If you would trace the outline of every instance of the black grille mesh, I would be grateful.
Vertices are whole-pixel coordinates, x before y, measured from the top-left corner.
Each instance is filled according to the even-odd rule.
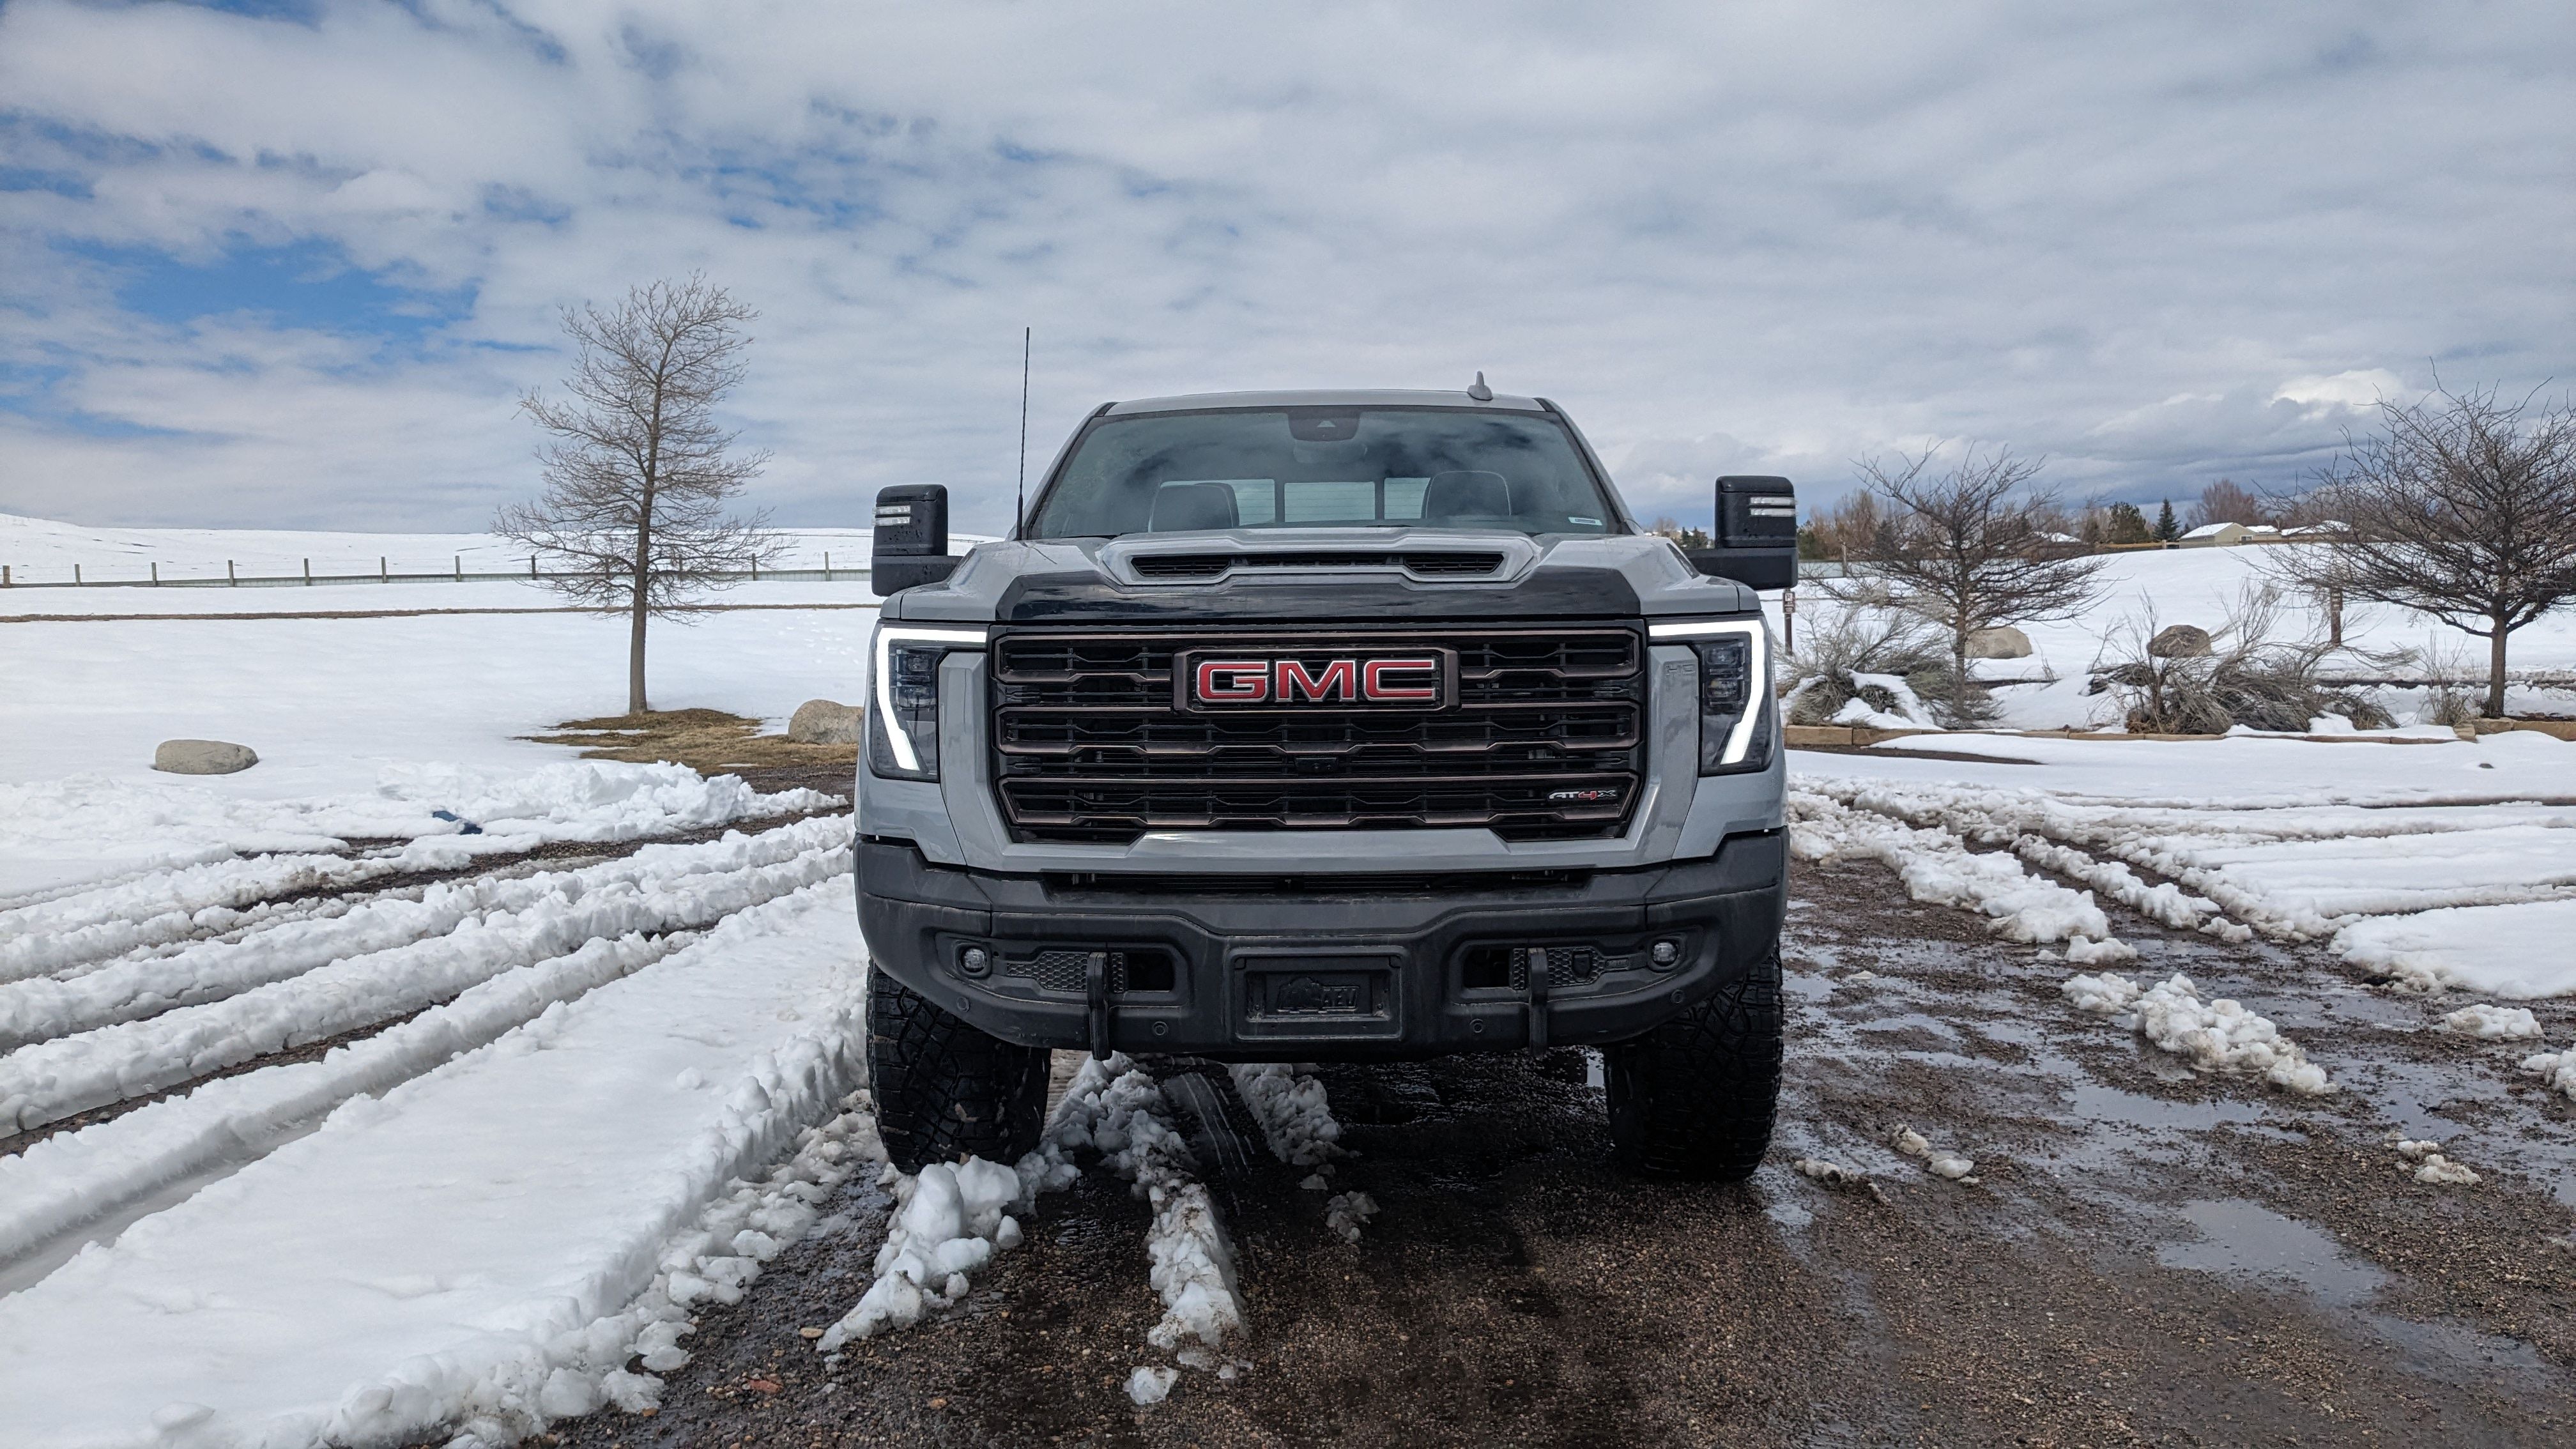
[[[1012,630],[992,643],[992,737],[1000,802],[1012,829],[1023,839],[1127,840],[1148,829],[1249,829],[1487,827],[1508,838],[1594,838],[1623,829],[1642,780],[1645,700],[1642,639],[1635,630],[1594,626],[1562,629],[1240,632],[1177,635],[1097,631]],[[1215,648],[1263,657],[1433,648],[1456,651],[1458,699],[1454,707],[1431,712],[1306,706],[1291,710],[1185,711],[1175,707],[1172,671],[1178,652]]]

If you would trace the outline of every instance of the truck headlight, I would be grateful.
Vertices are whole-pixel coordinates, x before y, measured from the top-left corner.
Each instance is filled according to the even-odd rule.
[[[1773,746],[1773,712],[1770,699],[1767,627],[1759,621],[1650,624],[1650,638],[1656,642],[1687,643],[1699,659],[1700,775],[1759,771],[1769,764]]]
[[[929,781],[939,780],[938,670],[940,662],[949,651],[962,646],[980,647],[986,640],[981,630],[916,628],[880,624],[874,641],[873,704],[865,737],[870,772],[884,778]]]

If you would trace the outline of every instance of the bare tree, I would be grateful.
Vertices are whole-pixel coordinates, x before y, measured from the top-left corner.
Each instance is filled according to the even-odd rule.
[[[549,436],[538,452],[546,487],[537,501],[503,506],[493,531],[561,564],[539,582],[582,605],[630,616],[628,713],[647,711],[646,644],[648,619],[694,614],[697,596],[783,554],[786,543],[766,529],[766,515],[734,516],[725,507],[768,460],[766,451],[733,453],[737,434],[718,425],[713,408],[744,376],[742,325],[758,314],[694,272],[683,282],[660,281],[633,289],[611,310],[565,308],[561,325],[579,349],[561,403],[528,393],[520,406]]]
[[[2370,437],[2347,436],[2344,453],[2323,475],[2311,498],[2330,541],[2278,550],[2268,561],[2288,581],[2319,592],[2406,607],[2490,643],[2485,715],[2503,716],[2509,635],[2576,597],[2576,404],[2501,403],[2493,387],[2454,393],[2439,389],[2412,404],[2381,401],[2381,429]]]
[[[2260,524],[2268,521],[2263,501],[2252,491],[2228,478],[2223,478],[2208,485],[2188,512],[2186,526],[2194,529],[2217,523]]]
[[[1949,722],[1964,722],[1974,714],[1975,699],[1966,664],[1971,636],[1988,627],[2068,618],[2082,612],[2097,597],[2104,559],[2066,556],[2049,546],[2047,523],[2061,516],[2052,495],[2029,487],[2043,465],[2000,448],[1984,454],[1972,449],[1947,471],[1931,472],[1936,449],[1889,462],[1871,458],[1857,464],[1863,483],[1885,506],[1885,520],[1868,552],[1871,572],[1909,606],[1944,627],[1951,647]]]

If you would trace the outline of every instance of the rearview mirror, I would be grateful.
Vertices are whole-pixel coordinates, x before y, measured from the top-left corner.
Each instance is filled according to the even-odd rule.
[[[880,490],[876,500],[870,586],[881,596],[948,579],[962,560],[948,553],[948,494],[943,484],[892,487]]]
[[[1715,528],[1711,548],[1688,552],[1693,567],[1706,576],[1726,578],[1756,589],[1787,589],[1796,584],[1797,554],[1795,488],[1789,479],[1774,476],[1728,475],[1715,480]]]

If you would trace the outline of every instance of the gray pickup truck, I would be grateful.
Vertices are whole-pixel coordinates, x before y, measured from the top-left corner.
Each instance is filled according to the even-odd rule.
[[[1469,390],[1223,393],[1108,404],[1087,417],[1052,466],[1014,537],[950,556],[943,488],[893,488],[879,494],[873,581],[883,594],[856,795],[858,912],[871,955],[871,1072],[880,1129],[897,1165],[1021,1155],[1041,1131],[1050,1049],[1171,1053],[1234,1061],[1372,1060],[1581,1045],[1603,1049],[1613,1151],[1646,1174],[1727,1181],[1753,1172],[1769,1141],[1782,1057],[1778,935],[1785,906],[1784,778],[1767,632],[1755,592],[1794,580],[1794,500],[1784,478],[1719,478],[1714,548],[1692,554],[1638,527],[1573,422],[1548,400],[1495,395],[1479,381]]]

